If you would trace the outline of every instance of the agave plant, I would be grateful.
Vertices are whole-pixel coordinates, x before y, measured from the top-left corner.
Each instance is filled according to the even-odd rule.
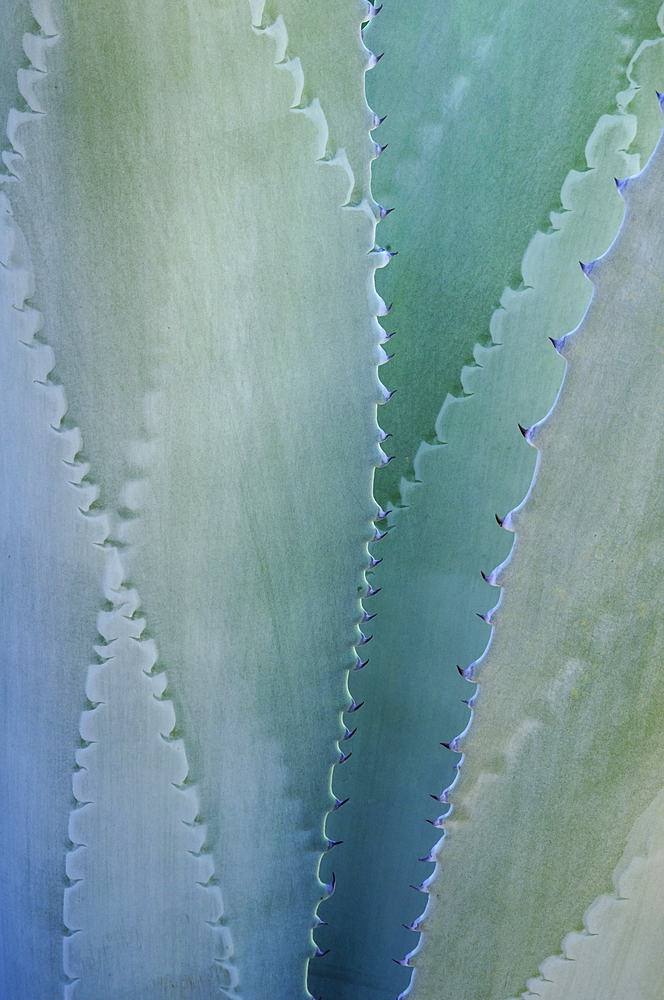
[[[655,5],[496,4],[391,0],[381,14],[365,0],[121,0],[5,0],[1,90],[7,121],[0,249],[2,329],[2,690],[0,995],[11,1000],[145,1000],[199,998],[366,1000],[492,1000],[543,995],[547,1000],[659,1000],[664,850],[659,621],[664,167],[657,88],[664,89],[664,16]]]

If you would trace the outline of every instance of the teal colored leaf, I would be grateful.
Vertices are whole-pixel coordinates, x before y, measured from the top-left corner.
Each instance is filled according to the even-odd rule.
[[[394,964],[417,946],[414,934],[427,897],[413,890],[431,876],[438,827],[455,797],[443,791],[455,782],[458,755],[440,747],[466,728],[470,711],[463,702],[474,693],[456,670],[481,656],[491,632],[477,614],[486,615],[498,595],[481,577],[508,556],[511,540],[494,519],[519,503],[526,493],[535,468],[535,453],[519,434],[518,421],[526,428],[544,416],[555,400],[564,368],[548,338],[560,339],[580,321],[590,299],[591,287],[578,265],[605,250],[618,230],[625,206],[613,180],[638,170],[638,156],[624,153],[636,135],[636,118],[625,113],[601,117],[585,147],[586,171],[569,173],[560,195],[561,211],[551,213],[551,232],[535,234],[521,265],[522,289],[506,289],[490,324],[493,347],[475,347],[475,365],[462,370],[463,397],[447,397],[436,422],[436,443],[422,443],[414,461],[415,483],[402,481],[401,505],[378,527],[389,532],[379,547],[384,560],[369,580],[381,591],[366,604],[375,615],[369,665],[351,678],[351,695],[365,706],[358,715],[353,758],[334,774],[337,795],[351,800],[344,813],[328,823],[332,836],[345,842],[333,864],[339,881],[334,899],[320,909],[329,925],[316,935],[330,952],[311,975],[312,993],[347,1000],[367,1000],[397,993],[408,985],[409,971]],[[483,996],[484,980],[461,964],[469,997]],[[455,945],[449,940],[444,955],[428,960],[454,965]],[[651,103],[657,106],[654,77],[648,80]],[[499,924],[502,916],[492,901],[491,918]],[[484,907],[480,888],[474,906]],[[623,103],[634,97],[634,89],[622,96]],[[662,42],[656,47],[661,68]]]
[[[441,868],[429,884],[430,902],[421,924],[423,944],[414,956],[413,998],[519,995],[543,958],[556,953],[565,934],[580,930],[588,906],[588,932],[598,934],[595,960],[581,963],[572,993],[547,988],[548,996],[621,997],[657,997],[662,981],[643,974],[660,966],[659,918],[637,924],[646,938],[629,944],[635,929],[624,923],[617,942],[610,920],[597,917],[606,906],[593,900],[611,890],[611,874],[626,850],[634,856],[635,822],[660,797],[662,735],[660,591],[662,470],[661,463],[664,246],[661,233],[664,147],[660,144],[645,169],[622,187],[627,207],[620,234],[608,252],[588,268],[594,296],[582,324],[559,347],[568,364],[560,396],[550,417],[526,435],[539,451],[538,472],[526,502],[506,517],[505,526],[517,533],[513,552],[494,580],[504,589],[492,617],[494,628],[490,649],[472,671],[478,686],[472,726],[458,747],[465,754],[452,814],[436,853]],[[604,947],[618,947],[624,959],[609,994],[600,992]],[[652,913],[648,882],[633,883],[632,889]],[[659,826],[651,821],[651,847],[641,847],[640,857],[655,856]]]
[[[394,435],[391,466],[377,478],[377,499],[384,505],[398,501],[400,477],[413,478],[413,460],[421,441],[435,441],[435,418],[448,392],[459,396],[461,367],[472,364],[474,344],[490,345],[489,322],[506,286],[520,287],[519,265],[534,231],[549,229],[549,211],[558,209],[559,192],[570,169],[585,170],[583,147],[601,114],[615,112],[615,94],[627,86],[626,69],[641,40],[656,37],[659,3],[578,3],[573,0],[526,4],[513,0],[441,3],[432,0],[392,1],[369,26],[366,40],[377,53],[386,52],[377,70],[367,80],[369,104],[388,121],[373,135],[389,147],[374,167],[374,195],[380,204],[395,209],[379,228],[381,245],[400,252],[398,260],[378,281],[378,289],[388,303],[394,302],[388,329],[397,331],[390,371],[391,387],[399,389],[383,424]]]

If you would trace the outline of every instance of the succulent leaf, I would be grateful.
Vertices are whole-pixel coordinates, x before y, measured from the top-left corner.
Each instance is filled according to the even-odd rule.
[[[440,869],[429,884],[430,904],[422,921],[422,945],[410,961],[416,968],[410,996],[422,1000],[441,996],[502,998],[520,993],[545,955],[555,954],[564,935],[580,927],[584,910],[610,887],[611,870],[619,863],[635,821],[661,794],[662,701],[659,667],[661,660],[659,565],[662,547],[662,334],[664,145],[661,141],[648,164],[626,187],[626,212],[618,238],[592,269],[593,297],[584,321],[565,342],[566,374],[555,409],[532,437],[540,455],[537,475],[526,502],[511,514],[516,546],[499,579],[503,590],[491,644],[475,671],[478,689],[474,723],[462,743],[464,762],[438,857]],[[617,1000],[635,995],[630,972],[643,958],[647,967],[659,968],[659,918],[638,923],[646,938],[631,949],[634,928],[624,921],[619,950],[625,960],[609,995]],[[549,996],[600,997],[603,958],[615,943],[616,923],[593,920],[604,904],[596,903],[589,912],[589,932],[607,936],[575,973],[573,993],[549,992]],[[649,981],[645,966],[638,978],[647,997],[656,996],[662,980]],[[644,882],[633,891],[651,913]]]
[[[435,863],[433,830],[445,830],[452,803],[462,742],[454,738],[468,726],[473,690],[461,677],[473,679],[473,663],[484,651],[494,619],[490,609],[500,597],[489,585],[502,585],[502,574],[494,569],[508,557],[514,536],[500,531],[492,512],[514,508],[527,492],[535,468],[536,450],[527,446],[533,425],[552,407],[565,368],[547,338],[560,339],[582,319],[593,289],[578,264],[579,256],[591,261],[606,249],[618,230],[625,207],[613,179],[638,171],[638,156],[624,153],[636,135],[636,118],[625,113],[601,117],[585,147],[586,171],[570,171],[560,195],[563,212],[551,213],[551,232],[534,236],[521,265],[522,289],[506,289],[491,322],[492,347],[475,346],[475,366],[462,370],[463,398],[448,397],[436,421],[436,443],[422,443],[414,462],[415,482],[402,481],[401,506],[387,519],[392,528],[379,549],[386,559],[369,579],[383,588],[371,603],[376,613],[371,665],[350,683],[354,699],[366,702],[355,739],[355,755],[334,783],[352,802],[335,824],[332,833],[354,847],[334,861],[339,883],[335,899],[324,911],[329,927],[318,936],[331,948],[329,958],[316,966],[314,991],[349,1000],[369,1000],[405,988],[408,978],[389,960],[412,949],[412,937],[402,928],[421,914],[423,905],[408,886],[421,880],[421,861]],[[480,984],[464,966],[469,996],[482,995]],[[427,959],[433,966],[444,961],[438,952]],[[427,793],[439,803],[427,809]],[[474,905],[483,906],[480,888]]]
[[[373,135],[390,148],[373,167],[373,191],[379,203],[397,209],[379,227],[381,243],[401,252],[399,260],[377,282],[380,293],[395,304],[390,327],[403,332],[390,368],[391,385],[401,389],[383,423],[394,436],[394,462],[376,480],[378,502],[398,501],[401,476],[413,479],[413,460],[421,441],[433,440],[435,418],[447,394],[461,395],[460,371],[472,363],[475,344],[490,345],[489,321],[505,288],[521,286],[520,262],[534,231],[549,229],[549,211],[558,209],[558,195],[570,168],[585,170],[583,147],[601,114],[615,112],[615,93],[628,89],[625,72],[641,40],[656,38],[659,1],[578,3],[573,0],[549,0],[534,5],[512,0],[458,0],[442,5],[435,0],[394,0],[368,25],[365,38],[374,51],[387,53],[376,71],[366,79],[370,106],[389,120]],[[649,83],[640,93],[652,116],[653,88]],[[647,158],[659,134],[659,123],[645,141]]]
[[[109,598],[106,645],[86,684],[80,671],[69,701],[70,722],[82,712],[80,732],[70,725],[44,775],[30,768],[29,796],[39,799],[41,783],[55,769],[69,787],[78,745],[65,903],[65,984],[68,998],[185,995],[217,996],[220,986],[263,1000],[277,981],[284,997],[303,997],[317,904],[331,889],[316,877],[321,856],[330,842],[323,825],[336,800],[329,790],[332,764],[339,759],[347,670],[355,663],[375,503],[370,492],[374,468],[383,461],[375,409],[386,391],[377,377],[382,303],[373,288],[376,211],[367,198],[373,116],[361,95],[369,54],[359,37],[364,5],[293,3],[271,17],[245,3],[72,3],[52,4],[57,36],[33,95],[45,113],[9,115],[11,204],[35,263],[35,295],[71,425],[77,427],[108,524],[104,551],[112,568],[105,581],[100,565],[92,600],[72,605],[77,663],[90,662],[100,600]],[[53,850],[61,857],[30,890],[43,895],[46,877],[59,880],[58,947],[61,926],[65,836]],[[29,963],[20,947],[3,989],[15,998]],[[322,44],[315,32],[320,25],[339,42],[324,66],[312,69]],[[76,601],[68,574],[56,584],[62,602]],[[287,32],[297,18],[309,19],[301,43]],[[61,996],[60,973],[39,996]],[[72,527],[52,528],[65,548],[77,520]],[[25,713],[29,690],[7,710]],[[44,472],[38,496],[45,505],[50,482]],[[66,830],[71,790],[59,819]],[[317,71],[336,77],[319,89]],[[231,933],[234,969],[225,968]],[[143,944],[127,948],[127,934]]]

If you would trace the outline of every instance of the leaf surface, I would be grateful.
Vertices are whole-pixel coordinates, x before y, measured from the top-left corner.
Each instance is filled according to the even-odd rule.
[[[527,427],[544,416],[555,400],[564,367],[547,338],[559,339],[581,320],[592,290],[579,265],[607,248],[619,227],[624,207],[613,180],[638,170],[638,156],[624,154],[635,136],[637,119],[628,114],[601,117],[585,147],[586,171],[570,171],[561,193],[562,212],[551,213],[551,232],[535,234],[522,263],[523,289],[506,289],[491,322],[492,348],[475,347],[475,366],[462,369],[463,398],[448,397],[436,421],[436,444],[422,443],[414,462],[416,482],[402,482],[401,504],[379,528],[390,532],[375,550],[385,559],[369,579],[381,591],[366,604],[376,615],[369,665],[351,678],[351,694],[362,707],[353,757],[334,778],[338,796],[351,798],[345,812],[328,823],[332,837],[345,841],[334,867],[339,881],[334,899],[320,908],[330,926],[316,935],[329,954],[317,968],[311,991],[354,1000],[396,993],[408,984],[408,970],[394,965],[418,943],[412,932],[423,909],[423,896],[414,891],[431,873],[436,830],[450,807],[445,789],[455,782],[457,755],[440,747],[467,727],[472,689],[457,672],[482,654],[491,631],[481,619],[499,596],[481,577],[508,556],[511,539],[494,520],[523,499],[535,469],[535,454],[519,433],[518,422]],[[650,105],[640,104],[647,119],[643,145],[649,141]],[[471,996],[481,983],[466,971]],[[662,44],[657,43],[658,64],[650,60],[648,71],[661,66]],[[474,905],[484,907],[480,885]],[[656,78],[648,80],[653,104]],[[451,944],[444,963],[453,961]]]
[[[65,962],[71,999],[95,998],[211,996],[236,982],[243,999],[303,996],[317,902],[329,891],[317,878],[327,812],[334,804],[329,781],[348,697],[345,672],[355,662],[371,527],[373,468],[383,461],[375,406],[388,394],[377,378],[382,301],[373,291],[373,272],[390,257],[374,250],[375,213],[367,189],[373,117],[361,95],[370,55],[359,36],[367,5],[293,3],[284,9],[290,22],[303,18],[291,41],[285,15],[234,3],[86,3],[53,5],[52,20],[58,35],[36,94],[47,114],[19,127],[11,161],[13,207],[33,254],[37,304],[69,407],[67,419],[83,436],[77,461],[89,460],[108,521],[109,577],[99,573],[96,601],[109,600],[100,618],[82,605],[80,627],[94,640],[97,622],[105,642],[85,688],[91,703],[81,718],[79,754],[68,866]],[[318,27],[344,41],[337,55],[318,77],[308,72],[319,48]],[[72,768],[79,733],[57,749]],[[234,969],[213,976],[211,963],[231,955]]]
[[[541,454],[538,472],[526,502],[506,519],[505,525],[517,532],[513,554],[496,579],[503,588],[490,648],[474,671],[479,684],[473,724],[460,746],[465,756],[452,817],[444,824],[445,838],[437,853],[441,868],[429,886],[430,905],[422,922],[422,947],[411,960],[416,969],[411,995],[418,1000],[441,996],[497,998],[518,994],[543,957],[556,951],[565,933],[580,928],[584,910],[610,886],[611,872],[619,862],[634,823],[661,792],[662,710],[659,665],[662,656],[660,572],[662,553],[662,301],[664,246],[661,233],[664,148],[661,143],[642,172],[623,187],[628,209],[615,244],[592,267],[593,300],[582,323],[561,349],[568,364],[559,399],[549,418],[528,435]],[[644,980],[644,996],[655,996],[662,980]],[[655,920],[646,933],[652,933],[651,955],[660,945]],[[621,979],[623,990],[614,996],[633,996],[633,984]],[[589,979],[581,995],[592,997]]]

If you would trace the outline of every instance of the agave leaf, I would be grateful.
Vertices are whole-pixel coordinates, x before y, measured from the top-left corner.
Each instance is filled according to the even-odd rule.
[[[473,724],[460,746],[464,760],[452,818],[444,824],[444,844],[437,850],[441,870],[429,884],[430,903],[422,922],[422,946],[410,960],[416,969],[411,995],[419,1000],[440,996],[501,998],[519,993],[544,956],[556,952],[565,933],[580,928],[584,910],[610,887],[610,874],[620,860],[634,822],[661,793],[662,699],[659,666],[662,656],[660,570],[662,555],[662,290],[664,243],[662,236],[664,145],[661,141],[645,169],[622,188],[628,206],[619,236],[608,252],[589,269],[594,296],[582,324],[560,347],[569,365],[557,404],[548,420],[527,435],[540,452],[538,471],[527,501],[507,518],[505,526],[517,532],[513,554],[495,581],[503,587],[490,648],[474,672],[479,685]],[[579,971],[578,996],[593,996],[592,962]],[[643,949],[653,955],[661,942],[655,920]],[[644,982],[644,996],[655,997],[661,989],[660,979]],[[623,979],[621,997],[633,996],[633,982]],[[620,948],[629,952],[629,925]]]
[[[524,998],[540,997],[544,1000],[618,1000],[639,995],[646,1000],[659,998],[664,974],[664,959],[661,948],[663,912],[661,903],[664,878],[664,795],[661,791],[653,802],[635,822],[619,864],[613,874],[614,891],[598,897],[584,914],[584,931],[568,933],[562,943],[563,954],[549,957],[540,967],[541,975],[529,982]]]
[[[327,64],[339,79],[301,100],[327,11],[323,4],[289,4],[288,18],[308,17],[295,52],[285,19],[237,3],[86,3],[53,4],[48,72],[34,89],[46,115],[20,126],[9,161],[12,203],[33,255],[37,303],[69,407],[68,423],[79,428],[78,461],[89,458],[108,522],[106,577],[99,572],[94,613],[81,606],[79,657],[89,657],[97,623],[105,642],[88,676],[79,737],[94,744],[79,753],[68,865],[66,968],[71,999],[89,997],[210,996],[237,983],[244,999],[303,996],[317,902],[330,890],[317,879],[330,793],[331,765],[339,759],[347,670],[354,662],[375,504],[371,495],[373,468],[384,460],[375,410],[388,394],[377,378],[382,302],[373,289],[373,274],[390,256],[374,250],[375,215],[367,191],[373,116],[359,96],[371,58],[359,36],[367,5],[335,4],[333,32],[353,42]],[[57,746],[60,768],[72,768],[79,733]],[[346,121],[343,137],[327,124],[331,121]],[[233,941],[233,969],[222,969]],[[97,617],[103,587],[109,606]]]
[[[352,799],[344,814],[330,826],[332,836],[352,845],[335,860],[339,888],[323,912],[330,926],[317,936],[330,953],[310,975],[314,993],[322,989],[350,998],[369,998],[405,987],[409,974],[392,963],[412,950],[423,898],[413,891],[432,871],[421,864],[430,858],[437,834],[424,821],[438,825],[450,807],[444,789],[454,784],[458,755],[438,748],[466,727],[471,690],[458,674],[456,663],[466,667],[486,646],[489,628],[478,617],[495,604],[496,594],[480,576],[507,557],[511,543],[493,517],[514,507],[527,491],[535,466],[535,455],[518,432],[517,420],[527,427],[548,412],[559,388],[563,367],[548,338],[560,338],[581,320],[592,291],[577,262],[594,258],[608,246],[617,231],[625,208],[613,180],[638,170],[638,157],[623,152],[635,138],[636,117],[621,114],[601,117],[585,147],[586,171],[569,173],[560,196],[563,211],[551,213],[551,232],[535,234],[522,263],[522,290],[506,289],[491,323],[492,348],[475,347],[475,366],[462,370],[464,397],[447,399],[436,421],[437,444],[422,444],[414,461],[416,483],[402,481],[401,506],[388,517],[389,535],[379,544],[384,560],[371,577],[371,585],[382,589],[371,601],[373,640],[370,665],[350,682],[354,699],[365,704],[357,723],[356,752],[335,781],[338,795]],[[642,147],[649,142],[652,104],[658,109],[653,78],[639,77],[649,85],[650,103],[640,102],[646,122]],[[647,71],[661,70],[662,44],[640,47],[641,54],[656,50],[660,63],[649,61]],[[633,87],[619,95],[622,106],[630,106],[636,91]]]
[[[394,461],[377,479],[377,499],[383,504],[398,501],[400,477],[413,478],[413,459],[422,440],[435,442],[434,421],[447,392],[459,396],[461,366],[472,364],[475,343],[489,345],[489,322],[506,285],[520,286],[520,262],[534,231],[548,229],[550,210],[557,209],[559,192],[570,168],[584,170],[583,147],[601,114],[615,112],[614,94],[626,86],[625,71],[640,41],[656,36],[659,0],[637,3],[546,0],[535,5],[512,0],[439,3],[435,0],[393,1],[370,24],[366,36],[371,48],[385,55],[378,70],[367,80],[369,104],[388,119],[375,136],[390,147],[374,167],[374,195],[383,206],[396,209],[379,228],[381,244],[401,253],[397,263],[378,279],[378,288],[387,302],[394,302],[389,329],[398,331],[389,375],[398,392],[385,419],[385,429],[394,434]]]
[[[102,518],[83,516],[97,494],[85,477],[88,468],[75,460],[79,438],[60,426],[65,406],[61,390],[49,382],[54,356],[40,338],[41,316],[26,303],[34,289],[30,258],[3,192],[0,196],[0,377],[1,407],[0,543],[3,583],[0,593],[0,724],[3,736],[0,753],[0,899],[0,994],[20,1000],[61,997],[64,867],[71,799],[73,749],[79,741],[78,719],[85,702],[84,687],[87,663],[95,637],[95,616],[99,605],[102,556],[94,544],[103,542],[108,527]]]

